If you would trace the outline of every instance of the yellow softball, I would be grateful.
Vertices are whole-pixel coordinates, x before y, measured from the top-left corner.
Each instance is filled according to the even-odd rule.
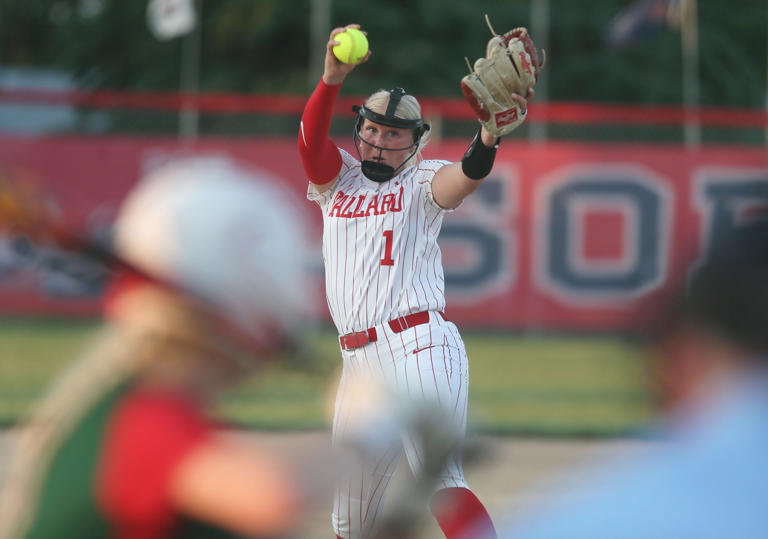
[[[368,40],[363,32],[355,28],[349,28],[343,32],[337,34],[332,38],[340,43],[333,47],[333,53],[339,61],[349,64],[357,64],[365,57],[368,51]]]

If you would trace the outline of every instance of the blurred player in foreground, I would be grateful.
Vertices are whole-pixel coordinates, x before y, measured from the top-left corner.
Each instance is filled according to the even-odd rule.
[[[494,533],[488,512],[467,485],[462,468],[461,442],[466,427],[468,363],[464,345],[455,325],[446,317],[442,261],[437,239],[445,215],[471,194],[491,171],[501,136],[522,124],[538,64],[534,47],[521,28],[492,39],[488,46],[488,60],[481,59],[462,85],[470,104],[477,109],[481,124],[462,161],[421,160],[421,152],[430,139],[429,126],[424,122],[418,101],[401,88],[375,91],[358,111],[353,137],[357,158],[339,148],[328,136],[333,107],[344,79],[358,64],[341,63],[334,55],[335,35],[357,24],[333,30],[327,43],[323,76],[304,109],[299,136],[299,151],[309,180],[308,197],[320,206],[324,220],[323,249],[328,306],[340,336],[344,368],[336,400],[333,434],[334,444],[342,444],[349,434],[350,414],[355,414],[355,402],[349,398],[348,376],[360,371],[384,381],[404,404],[434,403],[453,419],[459,442],[435,475],[431,496],[433,513],[447,538],[477,536],[472,526],[478,526],[486,533]],[[403,450],[416,477],[423,474],[428,441],[405,433],[402,442],[383,450],[338,486],[333,511],[333,529],[339,538],[373,538],[380,527],[384,496]],[[483,85],[489,70],[494,72],[494,84]],[[522,77],[529,76],[529,85],[519,85]]]
[[[149,176],[130,194],[117,219],[113,246],[101,254],[111,267],[120,269],[105,306],[106,325],[91,349],[55,385],[26,422],[0,506],[0,536],[4,538],[127,538],[269,536],[283,534],[295,520],[301,494],[286,464],[226,431],[207,415],[217,395],[255,369],[270,354],[281,348],[286,330],[296,328],[304,298],[301,219],[286,194],[223,161],[191,160],[162,169]]]
[[[667,539],[693,538],[752,539],[768,537],[768,518],[765,511],[768,489],[768,222],[763,220],[746,225],[714,249],[702,266],[693,268],[692,279],[660,320],[655,334],[651,368],[666,406],[657,444],[637,455],[586,471],[570,483],[567,490],[503,532],[504,537],[524,539],[544,538]]]

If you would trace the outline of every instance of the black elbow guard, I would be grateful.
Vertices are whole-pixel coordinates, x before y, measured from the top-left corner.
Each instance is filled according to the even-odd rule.
[[[493,166],[497,149],[501,139],[497,138],[495,143],[492,147],[485,146],[481,138],[481,131],[479,130],[469,147],[462,160],[462,170],[465,175],[471,179],[476,180],[482,180],[489,174]]]

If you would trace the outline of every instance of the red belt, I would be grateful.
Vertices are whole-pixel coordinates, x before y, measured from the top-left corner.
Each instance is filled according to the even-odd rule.
[[[347,350],[352,350],[377,341],[377,333],[375,328],[369,328],[369,329],[340,336],[339,341],[342,349]],[[423,311],[421,312],[413,313],[396,319],[390,320],[388,324],[393,333],[399,333],[409,328],[429,322],[429,311]],[[448,320],[443,312],[439,312],[443,319]]]

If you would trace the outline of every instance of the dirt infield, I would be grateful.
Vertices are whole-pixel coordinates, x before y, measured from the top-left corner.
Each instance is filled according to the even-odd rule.
[[[512,517],[527,505],[541,499],[562,475],[582,463],[605,456],[612,455],[638,446],[642,442],[623,440],[589,440],[543,439],[483,436],[476,439],[480,452],[475,463],[467,467],[466,473],[469,483],[478,496],[487,506],[495,521]],[[313,448],[328,444],[328,434],[323,432],[272,433],[258,432],[251,435],[258,443],[289,457],[300,458],[304,455],[311,455]],[[296,536],[307,539],[332,537],[329,514],[331,502],[318,501],[317,507],[307,514]],[[1,431],[0,436],[0,485],[4,482],[7,475],[8,459],[15,435],[12,431]],[[427,519],[419,536],[428,539],[437,539],[443,537],[435,523],[431,519]],[[400,476],[408,468],[401,465],[392,488],[396,493]]]

